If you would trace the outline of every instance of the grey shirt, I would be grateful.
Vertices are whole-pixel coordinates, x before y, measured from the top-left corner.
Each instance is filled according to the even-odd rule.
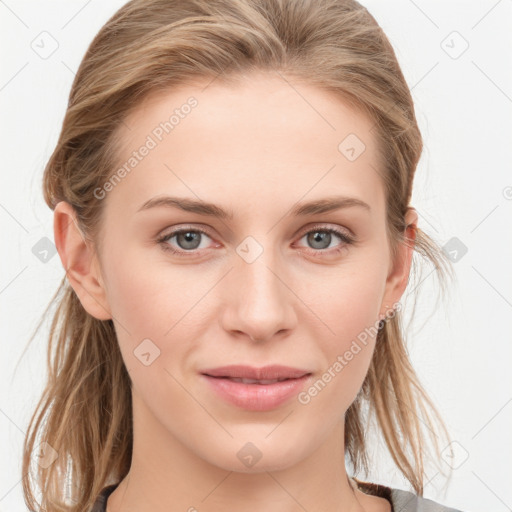
[[[389,487],[383,485],[364,482],[354,478],[353,480],[357,483],[359,490],[368,494],[385,498],[390,502],[392,512],[462,512],[459,510],[447,507],[428,499],[418,496],[411,492]],[[90,512],[106,512],[106,504],[108,496],[114,491],[118,484],[113,484],[103,488]]]
[[[460,510],[448,507],[426,498],[420,497],[411,492],[382,485],[362,481],[356,478],[351,478],[352,481],[356,483],[359,490],[368,494],[384,498],[388,500],[391,504],[391,508],[392,512],[461,512]]]

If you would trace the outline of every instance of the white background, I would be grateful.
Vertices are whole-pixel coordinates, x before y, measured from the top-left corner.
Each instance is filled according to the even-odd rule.
[[[446,300],[435,305],[436,282],[427,270],[422,281],[418,315],[409,339],[410,354],[421,380],[441,412],[455,441],[454,458],[441,461],[455,467],[449,487],[435,471],[428,475],[425,496],[464,511],[493,510],[497,512],[512,510],[512,391],[510,366],[512,361],[511,325],[512,313],[512,29],[512,0],[452,1],[373,0],[363,2],[390,37],[414,98],[426,148],[417,171],[412,202],[420,214],[420,226],[442,245],[455,236],[468,250],[454,265],[457,277]],[[52,213],[42,199],[41,175],[58,137],[73,76],[91,39],[124,1],[34,1],[0,0],[0,81],[1,151],[0,224],[2,234],[0,276],[1,381],[0,418],[1,454],[0,511],[26,511],[21,492],[21,450],[24,433],[45,381],[47,323],[22,357],[26,343],[64,273],[57,253],[44,264],[31,251],[43,236],[53,240]],[[383,451],[368,480],[408,489],[406,482],[393,469],[389,456]],[[46,30],[59,46],[54,53],[44,60],[33,49]],[[466,43],[470,46],[459,56]]]

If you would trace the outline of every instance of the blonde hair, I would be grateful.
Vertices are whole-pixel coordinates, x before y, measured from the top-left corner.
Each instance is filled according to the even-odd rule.
[[[379,25],[364,7],[351,0],[133,0],[124,5],[102,28],[88,48],[74,80],[60,136],[45,169],[43,183],[45,201],[52,210],[60,200],[71,203],[84,236],[97,245],[104,201],[98,200],[93,192],[111,175],[116,166],[117,130],[127,115],[147,94],[203,78],[227,80],[251,71],[276,71],[335,94],[372,117],[382,156],[381,176],[386,190],[388,235],[394,257],[399,243],[413,244],[416,253],[434,264],[443,285],[450,269],[442,249],[418,227],[415,241],[406,237],[404,217],[410,203],[414,173],[422,151],[422,139],[416,120],[412,98],[393,49]],[[48,381],[26,433],[22,471],[24,498],[30,510],[65,511],[88,511],[103,486],[122,480],[130,469],[133,438],[130,379],[121,356],[112,320],[98,320],[87,313],[64,276],[43,317],[56,305],[50,329],[48,351]],[[434,419],[448,440],[443,421],[422,387],[408,357],[399,311],[378,332],[374,355],[360,392],[345,414],[345,449],[355,472],[368,469],[368,449],[365,407],[375,416],[394,462],[419,495],[423,494],[426,439],[419,423],[424,423],[434,433]],[[38,467],[35,476],[42,498],[40,510],[33,491],[30,466],[38,441],[55,449],[59,457],[47,467]],[[67,502],[62,500],[66,484],[72,483]],[[432,437],[439,458],[437,434]]]

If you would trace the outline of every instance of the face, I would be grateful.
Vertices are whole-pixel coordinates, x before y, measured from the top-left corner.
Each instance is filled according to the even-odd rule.
[[[95,193],[105,205],[98,257],[98,277],[104,295],[98,299],[113,318],[122,355],[132,381],[134,411],[147,435],[157,431],[202,460],[231,471],[260,471],[287,467],[304,460],[340,434],[345,413],[360,389],[372,357],[378,320],[400,298],[405,284],[402,270],[392,263],[386,234],[385,197],[372,121],[330,93],[300,83],[293,89],[283,78],[261,74],[228,86],[219,81],[185,86],[151,96],[129,115],[120,133],[119,168],[125,168]],[[273,365],[289,367],[265,374],[257,370]],[[262,457],[253,467],[248,456]],[[231,365],[251,368],[219,369]],[[259,383],[239,382],[251,377]]]

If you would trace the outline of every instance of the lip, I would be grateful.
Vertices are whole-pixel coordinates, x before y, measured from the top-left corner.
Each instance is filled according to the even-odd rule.
[[[246,365],[229,365],[227,366],[203,370],[200,373],[215,377],[222,377],[241,378],[261,380],[285,379],[299,378],[312,372],[308,370],[279,365],[270,365],[259,368]]]
[[[274,365],[258,368],[240,365],[232,365],[202,371],[201,376],[215,393],[229,403],[245,410],[258,411],[265,411],[274,409],[285,403],[299,393],[311,376],[311,371],[279,365]],[[282,379],[281,381],[263,384],[238,382],[231,379],[247,379],[265,381],[269,380]]]

